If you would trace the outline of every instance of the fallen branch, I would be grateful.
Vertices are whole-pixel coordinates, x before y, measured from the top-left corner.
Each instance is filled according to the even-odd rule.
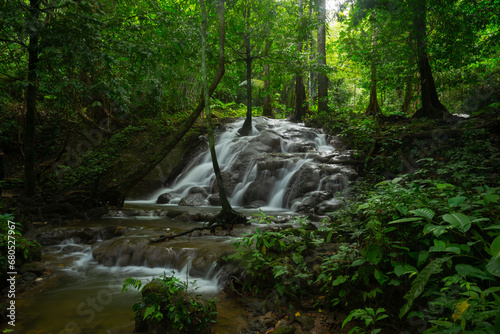
[[[193,232],[198,231],[209,229],[212,230],[218,227],[225,227],[221,224],[213,224],[215,225],[210,225],[206,226],[193,228],[190,230],[185,231],[177,234],[165,235],[155,239],[151,239],[148,244],[158,243],[163,241],[172,239],[189,234]]]

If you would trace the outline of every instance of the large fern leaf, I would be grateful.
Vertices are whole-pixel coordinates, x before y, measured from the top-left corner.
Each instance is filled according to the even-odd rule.
[[[412,287],[408,293],[404,297],[408,302],[401,308],[399,316],[401,318],[409,311],[414,301],[423,291],[431,275],[439,271],[443,263],[452,258],[450,257],[445,257],[436,259],[429,263],[417,276],[412,283]]]

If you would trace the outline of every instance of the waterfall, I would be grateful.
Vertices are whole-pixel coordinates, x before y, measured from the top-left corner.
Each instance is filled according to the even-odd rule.
[[[243,120],[226,125],[216,133],[216,150],[227,193],[232,206],[251,208],[288,209],[295,211],[309,213],[322,213],[335,209],[336,203],[335,196],[346,188],[347,182],[356,176],[356,171],[345,163],[350,159],[350,152],[337,150],[330,142],[335,137],[329,137],[320,130],[284,120],[276,120],[263,117],[255,117],[252,133],[248,136],[239,136],[238,131],[243,124]],[[155,203],[160,195],[165,194],[170,199],[166,205],[199,206],[220,205],[210,154],[208,150],[196,157],[186,165],[181,174],[170,184],[154,192],[146,202]]]

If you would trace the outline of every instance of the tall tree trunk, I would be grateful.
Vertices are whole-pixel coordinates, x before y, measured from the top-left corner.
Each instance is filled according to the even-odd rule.
[[[318,22],[319,26],[317,34],[318,65],[324,70],[326,70],[326,0],[319,0],[318,9]],[[328,78],[324,72],[320,72],[318,75],[318,111],[328,111]]]
[[[301,122],[304,118],[306,111],[306,95],[304,81],[303,77],[301,73],[302,72],[300,68],[302,64],[299,61],[299,68],[298,72],[295,77],[295,111],[294,116],[290,119],[295,122]],[[304,27],[303,18],[303,0],[298,0],[299,28],[299,33],[297,47],[299,55],[303,52],[303,40],[305,39],[302,32]]]
[[[38,26],[32,27],[29,33],[28,56],[28,85],[26,91],[26,114],[24,130],[24,140],[23,144],[24,156],[24,174],[25,178],[24,191],[24,196],[33,197],[36,193],[36,183],[34,165],[34,147],[35,125],[36,104],[37,90],[37,80],[38,82],[37,69],[39,60],[38,56],[39,50],[39,39]],[[30,11],[30,25],[38,24],[40,12],[40,0],[30,0],[29,13]]]
[[[315,75],[314,71],[309,71],[308,78],[308,82],[307,87],[309,99],[309,108],[313,108],[314,98],[316,95],[316,88]],[[309,59],[310,63],[312,63],[314,59],[314,54],[313,50],[315,49],[315,35],[313,30],[308,38],[309,40],[309,54],[310,52]],[[312,20],[313,10],[313,0],[309,0],[309,19]]]
[[[247,105],[246,118],[242,127],[238,132],[241,136],[246,136],[250,134],[252,129],[252,67],[252,63],[253,59],[251,55],[252,50],[251,43],[251,39],[249,31],[250,29],[250,20],[251,10],[249,5],[244,13],[246,21],[247,28],[247,33],[245,36],[245,57],[246,66],[247,98]]]
[[[199,0],[202,14],[202,74],[204,98],[205,109],[208,131],[209,147],[217,183],[222,207],[222,211],[231,211],[233,210],[229,202],[226,194],[223,180],[217,158],[215,147],[213,126],[211,116],[210,109],[208,84],[207,75],[207,43],[206,39],[207,33],[207,25],[208,17],[205,6],[205,0]],[[223,10],[223,0],[222,1],[221,10]]]
[[[377,62],[378,64],[377,57],[377,35],[378,31],[376,27],[374,27],[373,36],[372,34],[371,66],[370,91],[369,104],[365,112],[367,115],[371,115],[373,116],[377,115],[381,115],[381,109],[378,102],[377,91]]]
[[[412,79],[410,75],[409,74],[406,78],[405,83],[405,87],[403,101],[402,109],[402,113],[407,114],[409,114],[411,104],[412,88],[412,83],[411,79]]]
[[[245,136],[250,135],[252,128],[252,61],[250,45],[250,38],[248,37],[246,57],[245,59],[246,65],[246,83],[247,85],[246,90],[247,96],[246,117],[244,123],[242,127],[239,131],[239,135]]]
[[[274,118],[274,114],[272,108],[272,99],[270,89],[270,82],[269,78],[270,74],[270,66],[267,62],[264,66],[264,74],[265,78],[264,83],[264,89],[265,93],[263,101],[263,116],[267,117]]]
[[[422,107],[412,116],[416,118],[424,118],[442,119],[447,117],[449,113],[439,100],[426,48],[426,4],[427,0],[414,0],[415,7],[414,10],[414,26],[417,44],[418,60],[418,66],[420,77]]]
[[[156,151],[162,153],[157,155],[146,154],[138,157],[134,170],[129,170],[128,174],[121,177],[122,181],[114,185],[110,185],[99,193],[99,199],[103,202],[120,207],[123,206],[124,201],[127,194],[132,188],[158,165],[172,150],[188,132],[196,121],[204,109],[205,105],[203,94],[198,104],[192,112],[176,132],[171,135],[163,142],[157,146]],[[224,0],[220,0],[219,23],[219,59],[217,72],[208,89],[210,97],[220,82],[225,72],[225,15]],[[135,151],[130,155],[134,155]]]

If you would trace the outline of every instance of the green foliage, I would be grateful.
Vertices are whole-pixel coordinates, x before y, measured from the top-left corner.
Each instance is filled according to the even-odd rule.
[[[175,330],[183,331],[195,329],[199,330],[205,327],[211,322],[215,322],[214,317],[215,311],[215,299],[207,300],[205,304],[197,299],[191,298],[186,294],[188,291],[188,284],[173,275],[169,276],[165,274],[143,286],[140,280],[133,278],[128,278],[124,281],[122,292],[126,292],[131,288],[141,291],[141,296],[138,301],[131,307],[137,317],[147,320],[166,321],[169,327]],[[207,317],[203,319],[198,319],[199,315]]]
[[[349,334],[354,333],[358,333],[362,334],[367,333],[373,334],[380,333],[382,330],[379,328],[374,328],[377,322],[389,317],[385,313],[385,308],[379,308],[375,311],[374,309],[370,308],[366,308],[364,309],[356,309],[350,312],[351,313],[347,316],[342,325],[342,329],[348,323],[354,319],[358,319],[364,322],[365,328],[355,327],[349,331]]]
[[[236,242],[237,252],[233,257],[246,266],[248,291],[259,292],[265,295],[272,291],[293,302],[293,297],[307,296],[301,288],[309,284],[308,292],[317,308],[329,308],[338,305],[347,310],[353,310],[345,321],[370,319],[383,323],[384,319],[370,313],[389,302],[392,307],[388,317],[407,319],[417,316],[427,325],[427,333],[478,332],[493,333],[500,307],[497,296],[500,271],[500,228],[498,224],[500,212],[500,189],[496,172],[499,161],[498,149],[479,137],[466,134],[459,145],[440,147],[436,146],[432,152],[436,159],[421,153],[413,173],[396,176],[380,182],[374,182],[378,177],[369,177],[357,182],[345,209],[332,214],[319,229],[312,232],[307,230],[307,219],[302,221],[300,229],[262,229]],[[260,224],[272,223],[273,219],[262,214],[254,221]],[[358,327],[353,331],[377,330],[371,323],[363,328]],[[404,144],[395,140],[390,145],[396,149]],[[292,272],[304,280],[294,280],[290,277]],[[310,252],[321,257],[321,261],[309,256]],[[397,136],[399,130],[395,129],[392,134]]]
[[[10,214],[0,214],[0,247],[4,250],[0,256],[0,268],[1,268],[6,271],[13,271],[11,270],[5,270],[7,268],[7,264],[11,262],[20,266],[19,260],[28,260],[30,252],[34,247],[41,247],[37,242],[29,240],[22,236],[22,227],[20,223],[14,221],[14,215]],[[14,250],[8,252],[6,250]]]

